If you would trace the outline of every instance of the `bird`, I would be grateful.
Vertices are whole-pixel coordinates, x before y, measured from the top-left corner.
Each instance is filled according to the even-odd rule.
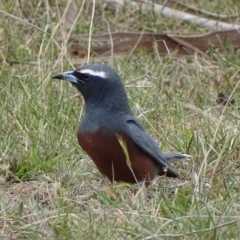
[[[176,178],[180,176],[169,163],[173,160],[183,160],[188,159],[190,155],[179,153],[167,153],[161,151],[156,141],[148,134],[139,121],[133,114],[130,108],[127,94],[122,81],[118,74],[110,67],[104,64],[93,63],[84,65],[74,70],[61,73],[51,77],[54,79],[65,80],[71,83],[81,94],[85,103],[85,110],[78,129],[77,134],[78,143],[81,147],[93,161],[102,175],[106,177],[112,182],[124,182],[132,184],[144,182],[147,187],[157,175]]]

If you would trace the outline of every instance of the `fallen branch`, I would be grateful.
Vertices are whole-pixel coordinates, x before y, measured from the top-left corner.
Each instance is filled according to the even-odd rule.
[[[239,17],[239,14],[229,15],[218,14],[214,13],[204,10],[191,6],[189,6],[180,2],[181,1],[173,0],[166,4],[170,7],[173,6],[184,9],[184,13],[185,12],[192,14],[198,14],[204,16],[208,18],[217,19],[235,19]]]
[[[227,23],[225,22],[218,21],[212,20],[205,18],[196,16],[192,14],[187,13],[180,11],[164,6],[154,3],[152,3],[146,0],[140,2],[121,0],[105,0],[105,2],[110,3],[119,4],[117,5],[123,6],[127,3],[128,3],[133,7],[139,8],[140,7],[142,11],[147,12],[151,10],[153,10],[157,13],[169,18],[175,18],[180,20],[189,22],[195,25],[216,30],[240,29],[240,25]]]

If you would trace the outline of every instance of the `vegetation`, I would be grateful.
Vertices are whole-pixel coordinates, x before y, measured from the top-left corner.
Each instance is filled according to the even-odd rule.
[[[51,79],[52,75],[86,63],[86,59],[70,59],[66,52],[68,45],[63,40],[65,31],[59,23],[68,1],[28,1],[2,0],[0,6],[0,105],[0,239],[174,239],[238,239],[240,232],[239,198],[240,167],[239,107],[240,99],[239,80],[240,52],[230,48],[223,52],[209,48],[207,59],[194,55],[181,58],[174,53],[164,56],[159,55],[157,51],[151,54],[130,55],[126,57],[104,58],[96,57],[89,60],[93,62],[103,62],[111,65],[117,71],[124,81],[132,110],[150,134],[157,140],[164,151],[174,151],[187,153],[193,155],[190,161],[173,163],[175,169],[181,173],[182,179],[157,178],[148,189],[148,199],[135,195],[139,187],[120,183],[110,186],[78,145],[76,137],[76,132],[85,107],[81,97],[69,83]],[[204,33],[210,31],[192,25],[151,13],[147,14],[135,9],[121,8],[117,11],[115,6],[108,4],[104,10],[103,5],[97,2],[94,16],[92,33],[108,32],[108,23],[111,31],[128,31],[165,32],[185,34]],[[239,1],[199,0],[184,1],[196,7],[227,15],[239,14],[240,5]],[[89,33],[92,11],[92,1],[85,1],[82,12],[72,31],[76,34]],[[225,103],[221,100],[220,95],[224,95]],[[83,1],[77,1],[80,9]]]

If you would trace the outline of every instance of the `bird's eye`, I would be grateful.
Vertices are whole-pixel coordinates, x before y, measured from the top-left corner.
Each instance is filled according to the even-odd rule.
[[[82,78],[85,82],[85,80],[89,80],[91,76],[91,75],[84,73],[83,75],[82,73]]]

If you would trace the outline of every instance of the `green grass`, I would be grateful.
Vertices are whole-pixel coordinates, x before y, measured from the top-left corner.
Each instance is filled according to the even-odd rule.
[[[26,19],[34,25],[44,29],[45,34],[30,26],[1,14],[0,19],[0,162],[0,239],[167,239],[239,239],[239,233],[240,166],[239,107],[240,100],[239,81],[239,51],[234,53],[230,47],[224,52],[209,50],[207,61],[196,56],[181,57],[174,55],[160,56],[156,53],[149,55],[129,56],[125,59],[114,60],[113,68],[119,73],[125,84],[132,110],[150,134],[156,139],[163,150],[184,152],[193,155],[190,161],[173,163],[175,169],[181,173],[182,179],[173,180],[162,177],[157,178],[148,189],[148,199],[137,198],[134,193],[139,187],[125,184],[114,184],[112,190],[91,161],[77,144],[76,133],[84,108],[84,101],[69,83],[50,79],[52,75],[72,68],[71,62],[64,53],[66,48],[60,38],[62,31],[57,27],[67,1],[22,1],[22,7],[15,1],[2,1],[0,5],[0,9],[22,19]],[[174,19],[170,20],[155,14],[144,14],[137,10],[128,11],[124,8],[116,12],[114,7],[108,5],[104,15],[109,22],[111,31],[140,31],[144,30],[155,32],[163,31],[194,34],[208,31]],[[240,6],[237,0],[219,4],[219,1],[201,1],[201,5],[192,0],[190,4],[217,13],[236,14]],[[88,2],[78,21],[74,33],[88,33],[91,16],[92,5]],[[103,8],[97,4],[93,27],[93,33],[107,32],[107,25],[101,20]],[[235,99],[235,105],[225,107],[216,103],[219,91]],[[227,80],[217,88],[215,82],[224,76]],[[130,18],[133,24],[127,23]]]

